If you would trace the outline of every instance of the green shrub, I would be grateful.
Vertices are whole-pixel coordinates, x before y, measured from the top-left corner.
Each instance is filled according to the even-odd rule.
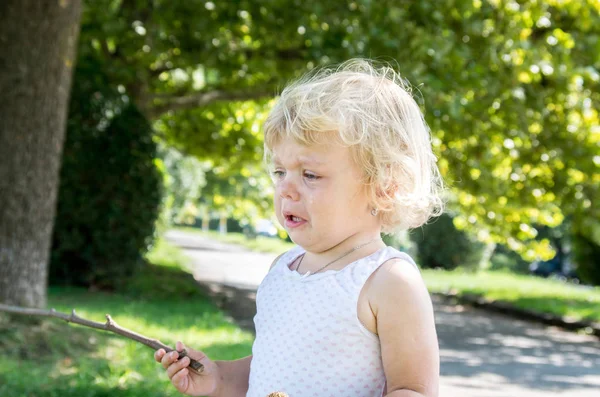
[[[417,260],[417,249],[416,244],[412,240],[408,232],[404,231],[396,234],[392,234],[382,235],[382,238],[385,244],[408,254],[416,260]]]
[[[454,225],[451,216],[444,214],[434,220],[418,229],[412,230],[410,234],[410,238],[417,246],[417,256],[419,265],[424,268],[440,268],[450,270],[459,267],[475,270],[479,268],[484,253],[485,245],[477,241],[469,236],[463,231],[458,230]]]
[[[495,250],[491,258],[491,263],[490,270],[508,270],[516,273],[525,274],[529,274],[529,263],[523,259],[520,255],[503,245],[497,245]]]
[[[600,285],[600,246],[596,244],[591,240],[581,234],[575,233],[572,237],[574,260],[577,266],[576,271],[577,275],[582,282],[593,285]]]
[[[109,90],[110,86],[97,71],[99,66],[88,60],[87,65],[84,61],[76,72],[69,113],[67,133],[64,149],[50,267],[50,283],[111,288],[125,282],[143,262],[142,257],[153,238],[155,221],[158,215],[161,196],[161,177],[155,166],[156,145],[153,141],[151,127],[143,115],[120,94]]]

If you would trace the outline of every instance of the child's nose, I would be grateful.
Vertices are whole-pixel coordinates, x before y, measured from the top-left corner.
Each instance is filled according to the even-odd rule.
[[[279,193],[281,198],[285,198],[290,199],[295,201],[299,199],[299,194],[294,181],[288,175],[279,183],[280,191]]]

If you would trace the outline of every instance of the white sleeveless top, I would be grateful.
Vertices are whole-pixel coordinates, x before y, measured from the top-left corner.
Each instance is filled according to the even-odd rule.
[[[402,258],[417,266],[410,256],[391,247],[385,247],[366,257],[349,264],[341,270],[328,270],[313,274],[307,273],[303,275],[287,267],[305,251],[300,247],[295,247],[281,257],[259,286],[256,299],[257,313],[254,319],[257,334],[252,348],[253,356],[250,369],[248,397],[265,397],[272,392],[281,391],[292,397],[341,397],[380,397],[384,394],[386,382],[381,359],[381,350],[378,336],[365,328],[358,318],[357,308],[359,295],[364,284],[371,274],[390,258]]]

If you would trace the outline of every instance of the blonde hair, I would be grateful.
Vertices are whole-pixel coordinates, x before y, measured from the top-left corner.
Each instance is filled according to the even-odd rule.
[[[265,162],[270,163],[273,148],[283,137],[292,138],[302,144],[310,146],[321,143],[335,141],[350,148],[353,160],[362,169],[372,207],[379,210],[384,234],[422,226],[432,216],[441,215],[444,206],[441,197],[444,187],[431,146],[429,130],[417,104],[410,94],[411,88],[390,66],[374,66],[370,60],[354,59],[343,63],[339,67],[321,69],[308,74],[286,87],[264,123],[265,143]]]

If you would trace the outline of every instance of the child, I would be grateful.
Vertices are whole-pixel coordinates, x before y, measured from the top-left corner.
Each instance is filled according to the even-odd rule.
[[[297,246],[276,259],[257,292],[256,338],[253,347],[253,355],[236,361],[212,361],[202,353],[187,349],[190,356],[206,366],[201,375],[187,368],[190,358],[177,359],[177,352],[166,354],[162,349],[155,352],[155,359],[163,364],[175,388],[188,395],[265,397],[276,390],[291,396],[397,397],[438,396],[439,354],[431,300],[414,261],[406,254],[384,244],[380,234],[417,227],[442,211],[442,183],[431,148],[428,130],[418,107],[400,79],[389,67],[376,68],[365,60],[351,60],[335,70],[322,70],[306,77],[286,88],[265,123],[265,157],[271,169],[275,188],[274,204],[277,218]],[[179,352],[185,347],[178,341],[176,348]]]

